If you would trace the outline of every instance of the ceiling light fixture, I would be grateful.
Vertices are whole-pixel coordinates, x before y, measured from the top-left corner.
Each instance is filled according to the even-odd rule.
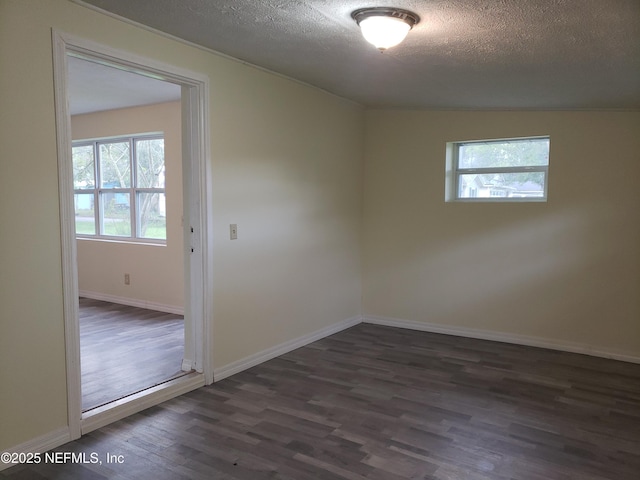
[[[354,11],[351,15],[352,17],[360,27],[363,35],[366,40],[380,50],[381,52],[402,42],[413,26],[417,24],[420,20],[419,16],[412,12],[398,8],[384,7],[378,7],[374,8],[365,8]]]

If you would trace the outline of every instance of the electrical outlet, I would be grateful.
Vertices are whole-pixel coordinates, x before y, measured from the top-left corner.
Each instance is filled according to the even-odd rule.
[[[124,275],[124,284],[126,285],[130,285],[130,274],[126,273]]]
[[[237,224],[230,224],[230,238],[231,240],[235,240],[238,238],[237,233]]]

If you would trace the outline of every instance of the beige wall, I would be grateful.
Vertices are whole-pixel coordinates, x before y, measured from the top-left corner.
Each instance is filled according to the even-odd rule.
[[[67,425],[64,333],[51,36],[51,27],[100,43],[208,75],[210,79],[211,154],[214,180],[213,200],[214,266],[213,306],[213,367],[218,368],[273,346],[360,314],[360,243],[363,119],[363,109],[324,92],[153,34],[63,0],[0,0],[0,143],[2,147],[0,177],[0,272],[0,451],[48,433]],[[239,240],[229,241],[229,222],[239,225]]]
[[[288,338],[295,338],[329,324],[359,315],[361,302],[360,261],[360,234],[362,187],[363,113],[361,109],[300,85],[284,82],[277,77],[261,74],[257,83],[248,76],[237,76],[236,88],[223,117],[217,116],[213,126],[214,166],[213,202],[216,208],[214,272],[216,287],[213,298],[215,339],[213,355],[217,366],[222,366],[277,344]],[[238,225],[238,240],[229,241],[229,226],[232,222]]]
[[[622,354],[640,356],[640,224],[637,219],[640,208],[640,112],[456,112],[368,111],[366,117],[366,153],[364,237],[363,311],[368,315],[536,337],[569,344],[579,344]],[[452,141],[512,137],[550,134],[551,140],[548,203],[488,204],[444,203],[445,143]]]
[[[181,309],[184,303],[184,287],[182,209],[181,108],[180,101],[161,104],[73,116],[71,120],[73,140],[78,140],[158,132],[163,132],[165,141],[166,190],[167,206],[167,245],[155,245],[78,239],[78,279],[80,291],[102,294],[137,301],[155,306],[167,306]],[[124,285],[124,273],[130,274],[131,285]]]

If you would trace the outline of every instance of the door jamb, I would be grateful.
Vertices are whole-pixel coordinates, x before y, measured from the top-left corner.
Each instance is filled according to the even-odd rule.
[[[182,85],[183,164],[188,175],[184,180],[185,190],[185,229],[194,230],[184,237],[192,240],[184,245],[189,251],[189,262],[184,264],[189,270],[185,305],[193,320],[189,338],[185,338],[185,354],[190,343],[192,368],[202,375],[200,383],[190,380],[191,388],[213,382],[213,370],[211,360],[212,304],[211,300],[212,272],[211,170],[209,158],[210,143],[208,110],[209,80],[207,76],[103,45],[52,29],[59,192],[62,258],[62,274],[67,383],[67,403],[69,432],[72,440],[92,429],[148,407],[156,398],[158,403],[167,399],[167,392],[153,392],[144,398],[132,400],[125,409],[100,419],[93,419],[86,427],[82,417],[77,258],[73,197],[73,175],[71,155],[71,126],[68,102],[68,78],[67,53],[128,71],[175,83]]]

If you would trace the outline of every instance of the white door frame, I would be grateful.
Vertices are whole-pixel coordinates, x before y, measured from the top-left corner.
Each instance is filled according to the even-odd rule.
[[[62,253],[62,261],[68,407],[68,420],[71,439],[79,438],[82,434],[213,381],[211,358],[212,305],[211,298],[212,272],[211,171],[209,157],[208,101],[209,79],[204,75],[89,41],[54,29],[52,33],[59,187]],[[68,103],[68,77],[67,58],[68,54],[143,75],[178,84],[182,86],[183,162],[185,249],[186,286],[185,295],[185,312],[192,320],[185,336],[185,366],[194,369],[197,373],[177,379],[133,398],[119,401],[111,408],[87,416],[82,414],[78,296],[77,250],[75,234],[75,211],[73,201],[73,172],[71,154],[72,141],[70,115]]]

